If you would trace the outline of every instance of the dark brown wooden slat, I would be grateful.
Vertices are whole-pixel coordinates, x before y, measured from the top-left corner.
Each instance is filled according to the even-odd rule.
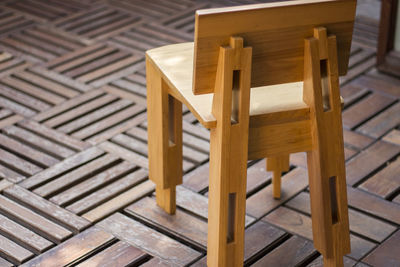
[[[147,118],[147,114],[145,113],[141,113],[139,114],[134,116],[134,117],[119,123],[118,124],[100,132],[92,136],[84,141],[94,145],[95,145],[107,140],[118,134],[138,125],[145,121]]]
[[[27,267],[44,266],[53,266],[51,265],[63,266],[71,263],[83,257],[91,252],[108,243],[114,239],[112,235],[106,232],[95,227],[93,227],[77,235],[56,247],[39,256],[23,265],[23,266]]]
[[[280,207],[262,219],[267,222],[294,233],[306,238],[310,240],[313,238],[312,233],[311,218],[300,213],[291,210],[284,207]],[[366,255],[371,249],[375,247],[375,244],[359,237],[351,234],[350,236],[351,250],[350,256],[356,259],[359,259]]]
[[[54,107],[53,108],[41,113],[34,117],[34,119],[40,122],[42,122],[71,109],[99,96],[104,94],[105,93],[101,90],[94,90],[76,97],[64,102],[61,104]]]
[[[134,105],[121,110],[114,114],[90,125],[84,128],[73,133],[72,136],[79,138],[84,140],[85,139],[113,126],[120,122],[124,121],[131,117],[133,117],[138,114],[144,111],[145,107],[138,105]]]
[[[285,232],[276,228],[269,224],[263,221],[259,221],[246,229],[245,234],[245,245],[244,258],[245,262],[251,259],[255,255],[259,253],[266,248],[270,246],[285,235]]]
[[[44,88],[57,94],[68,98],[71,98],[77,95],[78,95],[78,91],[72,89],[66,86],[60,84],[53,81],[34,74],[30,72],[25,71],[17,74],[17,77],[26,80]]]
[[[142,169],[133,172],[110,184],[101,189],[94,192],[66,207],[66,209],[71,211],[77,214],[80,214],[85,212],[112,198],[118,194],[134,186],[143,181],[148,177],[148,173]]]
[[[269,253],[251,266],[294,266],[300,263],[313,254],[315,251],[311,242],[304,239],[300,237],[296,236],[292,237],[277,248]]]
[[[15,243],[5,237],[1,235],[0,236],[0,255],[13,263],[18,265],[33,257],[34,255],[33,253],[27,250]]]
[[[67,88],[70,88],[77,91],[81,92],[85,92],[90,90],[94,88],[93,87],[80,82],[75,80],[71,78],[53,71],[49,71],[49,70],[40,66],[36,66],[32,68],[31,67],[30,72],[34,73],[39,76],[41,76],[46,79],[53,81],[56,83],[58,83]]]
[[[200,166],[197,166],[197,168],[188,173],[183,176],[183,186],[193,191],[198,192],[205,190],[208,186],[209,178],[209,164],[207,163]]]
[[[58,66],[54,68],[54,70],[59,72],[64,73],[73,69],[79,66],[96,59],[96,58],[104,56],[116,51],[114,50],[117,50],[113,47],[105,47],[96,46],[94,47],[89,47],[91,48],[90,53],[85,54],[82,56],[76,58],[72,58],[72,60],[67,60],[57,65]],[[100,49],[94,50],[91,49],[96,48],[100,47]],[[73,53],[76,54],[76,52]]]
[[[400,147],[393,146],[383,141],[379,141],[367,148],[351,160],[346,164],[346,177],[348,185],[354,185],[360,181],[370,173],[378,168],[393,157],[400,152]]]
[[[367,87],[374,90],[378,92],[382,92],[387,94],[398,98],[400,97],[399,88],[399,80],[383,74],[372,71],[372,76],[366,75],[364,75],[354,81],[354,83],[359,84],[357,85]]]
[[[63,206],[78,198],[90,193],[104,184],[110,183],[111,182],[132,171],[136,166],[130,163],[126,162],[122,162],[122,163],[105,170],[98,174],[74,186],[69,188],[61,193],[54,196],[50,200],[55,203]]]
[[[41,136],[43,136],[58,144],[60,144],[67,148],[70,148],[76,151],[81,151],[85,149],[90,147],[90,145],[86,143],[54,130],[47,127],[34,121],[30,120],[25,120],[17,124],[19,125],[19,126],[34,132]]]
[[[60,176],[53,180],[35,189],[33,192],[43,197],[49,196],[61,190],[66,187],[69,187],[75,183],[83,180],[88,177],[91,177],[92,175],[102,171],[105,167],[116,163],[119,159],[115,155],[106,154],[97,158],[92,161],[77,168]]]
[[[345,128],[350,129],[356,126],[394,102],[394,99],[378,94],[373,94],[368,96],[364,99],[356,104],[350,107],[344,111],[342,116],[343,118],[343,124]]]
[[[0,257],[0,265],[6,267],[13,267],[14,265],[6,260]]]
[[[25,106],[28,107],[33,110],[38,111],[42,111],[47,109],[51,107],[50,105],[42,101],[22,92],[17,91],[9,88],[6,86],[0,84],[0,94],[7,98]]]
[[[189,211],[206,220],[208,219],[208,198],[200,194],[194,192],[182,186],[177,186],[176,189],[177,194],[176,197],[176,204],[183,209]],[[256,220],[250,216],[246,215],[245,218],[245,226],[250,224]]]
[[[32,109],[17,103],[12,101],[7,98],[0,96],[0,107],[6,108],[18,114],[20,114],[26,117],[30,117],[36,114],[36,111],[32,110]]]
[[[59,160],[53,157],[42,152],[36,150],[7,136],[5,135],[0,134],[0,144],[7,149],[12,151],[17,154],[24,157],[28,158],[30,161],[35,163],[35,165],[48,167],[53,165],[59,162]]]
[[[383,138],[383,140],[396,145],[400,145],[400,130],[398,130],[394,129]]]
[[[105,95],[95,99],[94,100],[79,106],[73,109],[63,113],[59,116],[53,118],[47,121],[46,120],[46,125],[50,127],[56,127],[76,117],[86,114],[91,111],[101,107],[109,104],[117,99],[117,97],[109,94]]]
[[[6,163],[9,166],[14,170],[19,173],[25,176],[33,175],[42,170],[43,169],[23,159],[12,154],[5,150],[1,149],[0,150],[0,162]]]
[[[131,101],[122,99],[96,110],[85,115],[76,119],[71,121],[71,122],[65,124],[57,129],[61,131],[66,133],[70,133],[87,125],[105,117],[131,105],[132,103]]]
[[[46,90],[44,90],[41,88],[33,85],[15,77],[10,76],[12,77],[3,78],[1,82],[9,86],[30,94],[31,94],[40,99],[52,104],[58,104],[64,101],[66,99],[65,98]]]
[[[376,116],[365,123],[361,126],[357,128],[357,131],[375,138],[379,138],[391,129],[395,128],[396,126],[400,124],[400,103],[396,103],[396,104],[390,107],[386,110]]]
[[[5,195],[21,203],[33,210],[51,219],[56,221],[60,224],[74,232],[75,234],[81,231],[90,225],[88,221],[56,205],[17,185],[13,185],[15,186],[8,187],[4,192]]]
[[[101,67],[114,62],[117,62],[122,59],[127,57],[130,53],[123,51],[119,51],[117,50],[112,53],[106,53],[105,55],[101,55],[97,58],[99,59],[89,61],[87,64],[84,64],[63,73],[64,74],[66,75],[74,78],[79,77],[89,77],[83,75],[88,75]],[[81,78],[79,81],[84,82],[88,81]]]
[[[84,164],[89,161],[94,159],[105,153],[102,150],[96,147],[94,147],[86,150],[66,159],[63,161],[27,179],[19,184],[24,187],[29,189],[36,186],[46,182],[58,176],[63,174],[69,170],[77,167]]]
[[[354,267],[352,266],[358,267],[362,267],[355,264],[358,262],[350,258],[345,256],[344,258],[343,256],[343,261],[344,267]],[[323,267],[323,257],[321,256],[319,257],[308,265],[306,266],[309,267]],[[365,265],[364,267],[366,267]]]
[[[369,264],[373,266],[395,266],[399,264],[400,260],[400,253],[398,253],[398,250],[400,242],[400,230],[399,230],[387,240],[378,247],[367,256],[363,261],[364,262]]]
[[[150,257],[146,253],[124,242],[117,242],[117,243],[95,255],[87,260],[77,265],[77,266],[81,267],[102,266],[106,267],[119,266],[130,266],[135,264],[141,261],[147,257]]]
[[[350,230],[353,232],[366,237],[377,242],[381,242],[393,233],[396,229],[395,227],[389,224],[382,221],[366,215],[360,212],[353,209],[349,209],[348,213],[350,225]],[[310,198],[309,194],[303,192],[287,203],[286,205],[308,215],[311,215]]]
[[[344,130],[343,132],[343,136],[345,144],[358,149],[359,150],[361,150],[365,148],[374,142],[374,139],[355,132],[347,130]]]
[[[33,212],[27,208],[16,203],[3,196],[0,196],[0,208],[1,212],[26,227],[31,229],[55,243],[59,243],[69,237],[72,233],[66,229]]]
[[[154,183],[149,180],[147,180],[115,197],[106,202],[87,212],[81,216],[85,218],[92,222],[96,222],[108,215],[114,212],[143,197],[149,195],[153,192],[155,188]]]
[[[256,218],[259,218],[266,214],[293,196],[306,188],[308,184],[308,177],[307,172],[301,168],[297,168],[282,177],[282,195],[280,200],[274,199],[272,193],[272,185],[267,186],[247,199],[246,204],[246,210],[248,214]]]
[[[195,245],[204,249],[207,247],[207,223],[178,209],[174,215],[172,216],[166,213],[159,207],[157,205],[154,199],[147,197],[125,208],[125,211],[134,216],[143,220],[157,228],[168,232],[168,233]]]
[[[34,56],[37,60],[42,61],[46,61],[55,58],[55,55],[44,51],[24,43],[14,38],[9,37],[7,38],[2,38],[1,42],[6,48],[11,46],[11,50],[16,49],[17,49],[23,53],[25,53],[29,55],[30,56]]]
[[[182,266],[188,264],[201,256],[202,254],[174,240],[123,215],[119,213],[115,213],[96,225],[100,227],[112,233],[112,234],[120,239],[125,241],[152,255],[159,257],[171,263],[176,266]]]
[[[28,249],[36,254],[39,254],[43,252],[53,246],[53,243],[44,238],[28,229],[18,224],[4,216],[0,214],[0,231],[3,236],[6,236],[16,242]]]
[[[397,191],[400,186],[400,158],[391,163],[385,168],[379,172],[362,184],[359,187],[371,193],[375,194],[384,198],[388,197],[391,194]]]
[[[348,197],[348,201],[349,205],[355,208],[359,209],[376,216],[380,217],[400,225],[400,206],[394,203],[392,203],[376,196],[369,194],[364,191],[350,187],[347,187]]]

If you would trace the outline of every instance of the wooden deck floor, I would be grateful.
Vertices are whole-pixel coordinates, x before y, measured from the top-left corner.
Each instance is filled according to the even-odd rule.
[[[204,8],[256,2],[252,0],[218,1],[164,0],[103,0],[2,0],[0,4],[0,258],[0,266],[24,265],[29,266],[185,266],[206,266],[208,165],[209,135],[188,111],[184,109],[184,184],[178,188],[178,208],[176,216],[167,216],[155,205],[154,186],[147,178],[146,101],[144,51],[150,48],[193,39],[194,10]],[[345,266],[400,266],[400,80],[377,72],[374,67],[380,2],[373,0],[360,0],[348,75],[341,80],[345,107],[343,115],[352,252],[345,258]],[[271,174],[265,172],[265,160],[250,162],[248,171],[245,265],[258,266],[322,266],[320,254],[313,248],[305,154],[291,155],[291,169],[283,178],[283,195],[281,200],[273,200],[271,193]]]

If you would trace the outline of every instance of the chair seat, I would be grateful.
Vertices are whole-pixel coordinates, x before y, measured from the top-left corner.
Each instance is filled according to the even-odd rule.
[[[194,95],[192,91],[193,67],[193,43],[181,43],[153,49],[146,52],[148,59],[155,65],[170,88],[170,94],[186,105],[200,122],[207,128],[213,128],[216,124],[216,120],[212,113],[212,102],[213,94]],[[252,88],[250,99],[250,127],[254,127],[262,125],[279,123],[305,119],[309,118],[309,108],[303,101],[303,82],[296,82],[277,85]]]

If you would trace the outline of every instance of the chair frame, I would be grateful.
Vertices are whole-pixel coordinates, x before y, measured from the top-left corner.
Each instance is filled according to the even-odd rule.
[[[335,35],[327,35],[327,28],[314,26],[313,37],[304,39],[304,77],[303,100],[311,108],[308,119],[269,125],[251,125],[249,117],[250,91],[251,83],[252,47],[243,47],[244,38],[234,35],[230,37],[229,45],[219,47],[212,110],[217,122],[216,126],[210,130],[210,162],[208,236],[207,260],[208,266],[242,266],[244,254],[244,232],[245,220],[247,159],[267,157],[267,170],[273,171],[274,197],[280,198],[280,178],[281,172],[289,169],[289,153],[307,151],[314,246],[324,257],[324,266],[343,266],[343,256],[350,252],[350,243],[344,158],[337,43]],[[174,96],[174,91],[170,88],[153,62],[146,58],[147,75],[149,170],[149,178],[156,183],[156,192],[157,204],[170,214],[174,214],[176,207],[175,186],[182,183],[182,105]],[[272,140],[279,143],[262,142],[262,151],[255,147],[261,143],[257,137],[264,136],[275,132],[284,136]],[[293,141],[288,145],[286,137],[291,136]],[[301,137],[293,138],[297,133]]]

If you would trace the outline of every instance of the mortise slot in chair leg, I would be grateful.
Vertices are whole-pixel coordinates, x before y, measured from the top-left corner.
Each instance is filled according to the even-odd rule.
[[[168,95],[168,130],[169,142],[170,146],[172,146],[176,144],[176,139],[175,128],[176,128],[174,116],[175,112],[174,98],[170,95]]]
[[[337,197],[336,182],[336,177],[334,176],[329,178],[330,197],[331,203],[331,208],[332,224],[335,224],[339,222],[338,205],[337,201],[338,201]]]
[[[235,238],[235,234],[234,236],[235,231],[235,227],[236,223],[235,224],[236,210],[236,193],[229,193],[228,208],[227,235],[227,243],[229,243],[234,242]]]
[[[233,71],[232,86],[232,101],[231,120],[231,125],[239,123],[239,113],[240,87],[240,74],[241,74],[240,70],[235,70]]]
[[[328,62],[325,58],[324,60],[320,60],[320,67],[321,83],[323,102],[323,106],[324,112],[329,112],[331,109],[331,99],[329,87],[328,67]]]

